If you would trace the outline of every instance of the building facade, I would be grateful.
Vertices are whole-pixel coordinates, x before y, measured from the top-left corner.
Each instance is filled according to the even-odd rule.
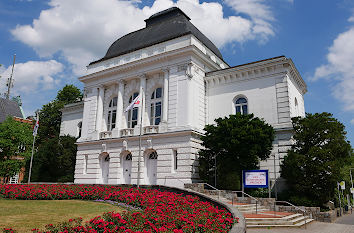
[[[189,17],[177,8],[171,8],[153,15],[146,20],[146,27],[126,35],[116,41],[112,44],[103,58],[88,65],[86,75],[79,78],[85,87],[85,94],[83,103],[67,105],[62,111],[61,135],[69,134],[78,137],[78,148],[75,172],[75,183],[137,184],[139,179],[139,184],[157,184],[180,187],[187,183],[198,182],[198,151],[202,148],[200,139],[205,125],[214,123],[214,119],[237,113],[253,113],[258,117],[262,118],[276,129],[276,137],[271,159],[261,162],[261,168],[269,169],[273,177],[279,176],[279,162],[291,144],[292,129],[291,117],[305,115],[303,96],[306,92],[306,85],[291,60],[283,56],[232,67],[225,62],[216,46],[191,23]],[[142,97],[142,106],[128,111],[124,111],[139,93]]]

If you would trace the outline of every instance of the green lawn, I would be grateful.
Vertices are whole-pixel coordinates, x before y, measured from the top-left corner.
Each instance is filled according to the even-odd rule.
[[[71,218],[82,217],[84,221],[90,220],[92,218],[100,215],[105,212],[113,211],[122,213],[123,209],[119,207],[104,203],[99,203],[90,201],[70,200],[18,200],[0,199],[0,233],[4,227],[5,228],[11,227],[19,232],[31,232],[31,229],[35,228],[44,229],[44,226],[51,223],[53,224],[65,221]]]

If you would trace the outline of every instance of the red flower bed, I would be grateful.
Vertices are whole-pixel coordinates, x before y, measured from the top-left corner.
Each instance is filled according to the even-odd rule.
[[[228,232],[235,221],[229,212],[214,206],[208,202],[201,201],[198,197],[173,193],[150,189],[125,188],[117,186],[91,185],[0,185],[0,195],[6,198],[32,200],[57,200],[70,199],[93,200],[102,199],[125,203],[132,206],[142,208],[141,212],[106,213],[91,220],[83,225],[80,219],[71,220],[60,226],[47,225],[47,232],[129,232],[133,233],[172,232],[176,233],[189,232]]]

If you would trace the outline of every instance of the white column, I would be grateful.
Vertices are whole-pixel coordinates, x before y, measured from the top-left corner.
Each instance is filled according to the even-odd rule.
[[[162,121],[166,123],[167,123],[168,119],[168,98],[169,90],[168,92],[169,82],[169,69],[163,69],[164,77],[163,97],[163,102],[162,107],[163,105],[162,117]]]
[[[118,134],[121,129],[122,124],[123,110],[123,104],[124,86],[124,82],[125,81],[121,80],[118,83],[118,87],[117,104],[117,108],[116,123],[116,127],[118,131]]]
[[[78,140],[78,142],[84,141],[88,138],[89,126],[89,117],[91,100],[91,96],[88,96],[89,92],[91,95],[92,90],[90,89],[85,88],[84,91],[84,99],[83,97],[84,105],[82,123],[82,129],[81,136]]]
[[[96,123],[96,130],[99,134],[101,131],[102,122],[103,114],[103,105],[104,91],[104,87],[102,86],[101,85],[98,89],[98,98],[97,102]]]
[[[144,126],[144,117],[146,102],[145,94],[146,86],[146,75],[144,74],[140,76],[140,87],[139,94],[141,94],[142,98],[142,104],[140,108],[139,107],[138,121],[138,125]],[[141,114],[143,114],[142,116],[141,118]],[[140,121],[142,120],[143,122]]]

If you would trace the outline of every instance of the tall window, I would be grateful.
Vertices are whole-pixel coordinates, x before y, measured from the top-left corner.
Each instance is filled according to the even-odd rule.
[[[78,138],[82,137],[81,136],[82,130],[82,122],[79,122],[78,125]]]
[[[294,100],[295,104],[295,116],[299,116],[299,111],[297,98],[295,96],[295,102]]]
[[[134,128],[138,121],[138,107],[136,107],[128,111],[128,128]],[[137,92],[133,94],[129,99],[129,104],[140,94]]]
[[[107,122],[107,130],[110,131],[116,127],[116,120],[117,102],[117,97],[113,97],[110,102],[108,107]]]
[[[247,114],[248,114],[248,106],[247,99],[243,97],[236,99],[235,104],[236,113],[240,113],[244,115]]]
[[[162,88],[158,88],[152,93],[151,97],[150,120],[150,124],[153,125],[159,125],[160,121],[161,123],[162,107]]]
[[[172,158],[173,164],[173,171],[176,172],[178,167],[178,156],[177,149],[173,150],[173,160]]]

